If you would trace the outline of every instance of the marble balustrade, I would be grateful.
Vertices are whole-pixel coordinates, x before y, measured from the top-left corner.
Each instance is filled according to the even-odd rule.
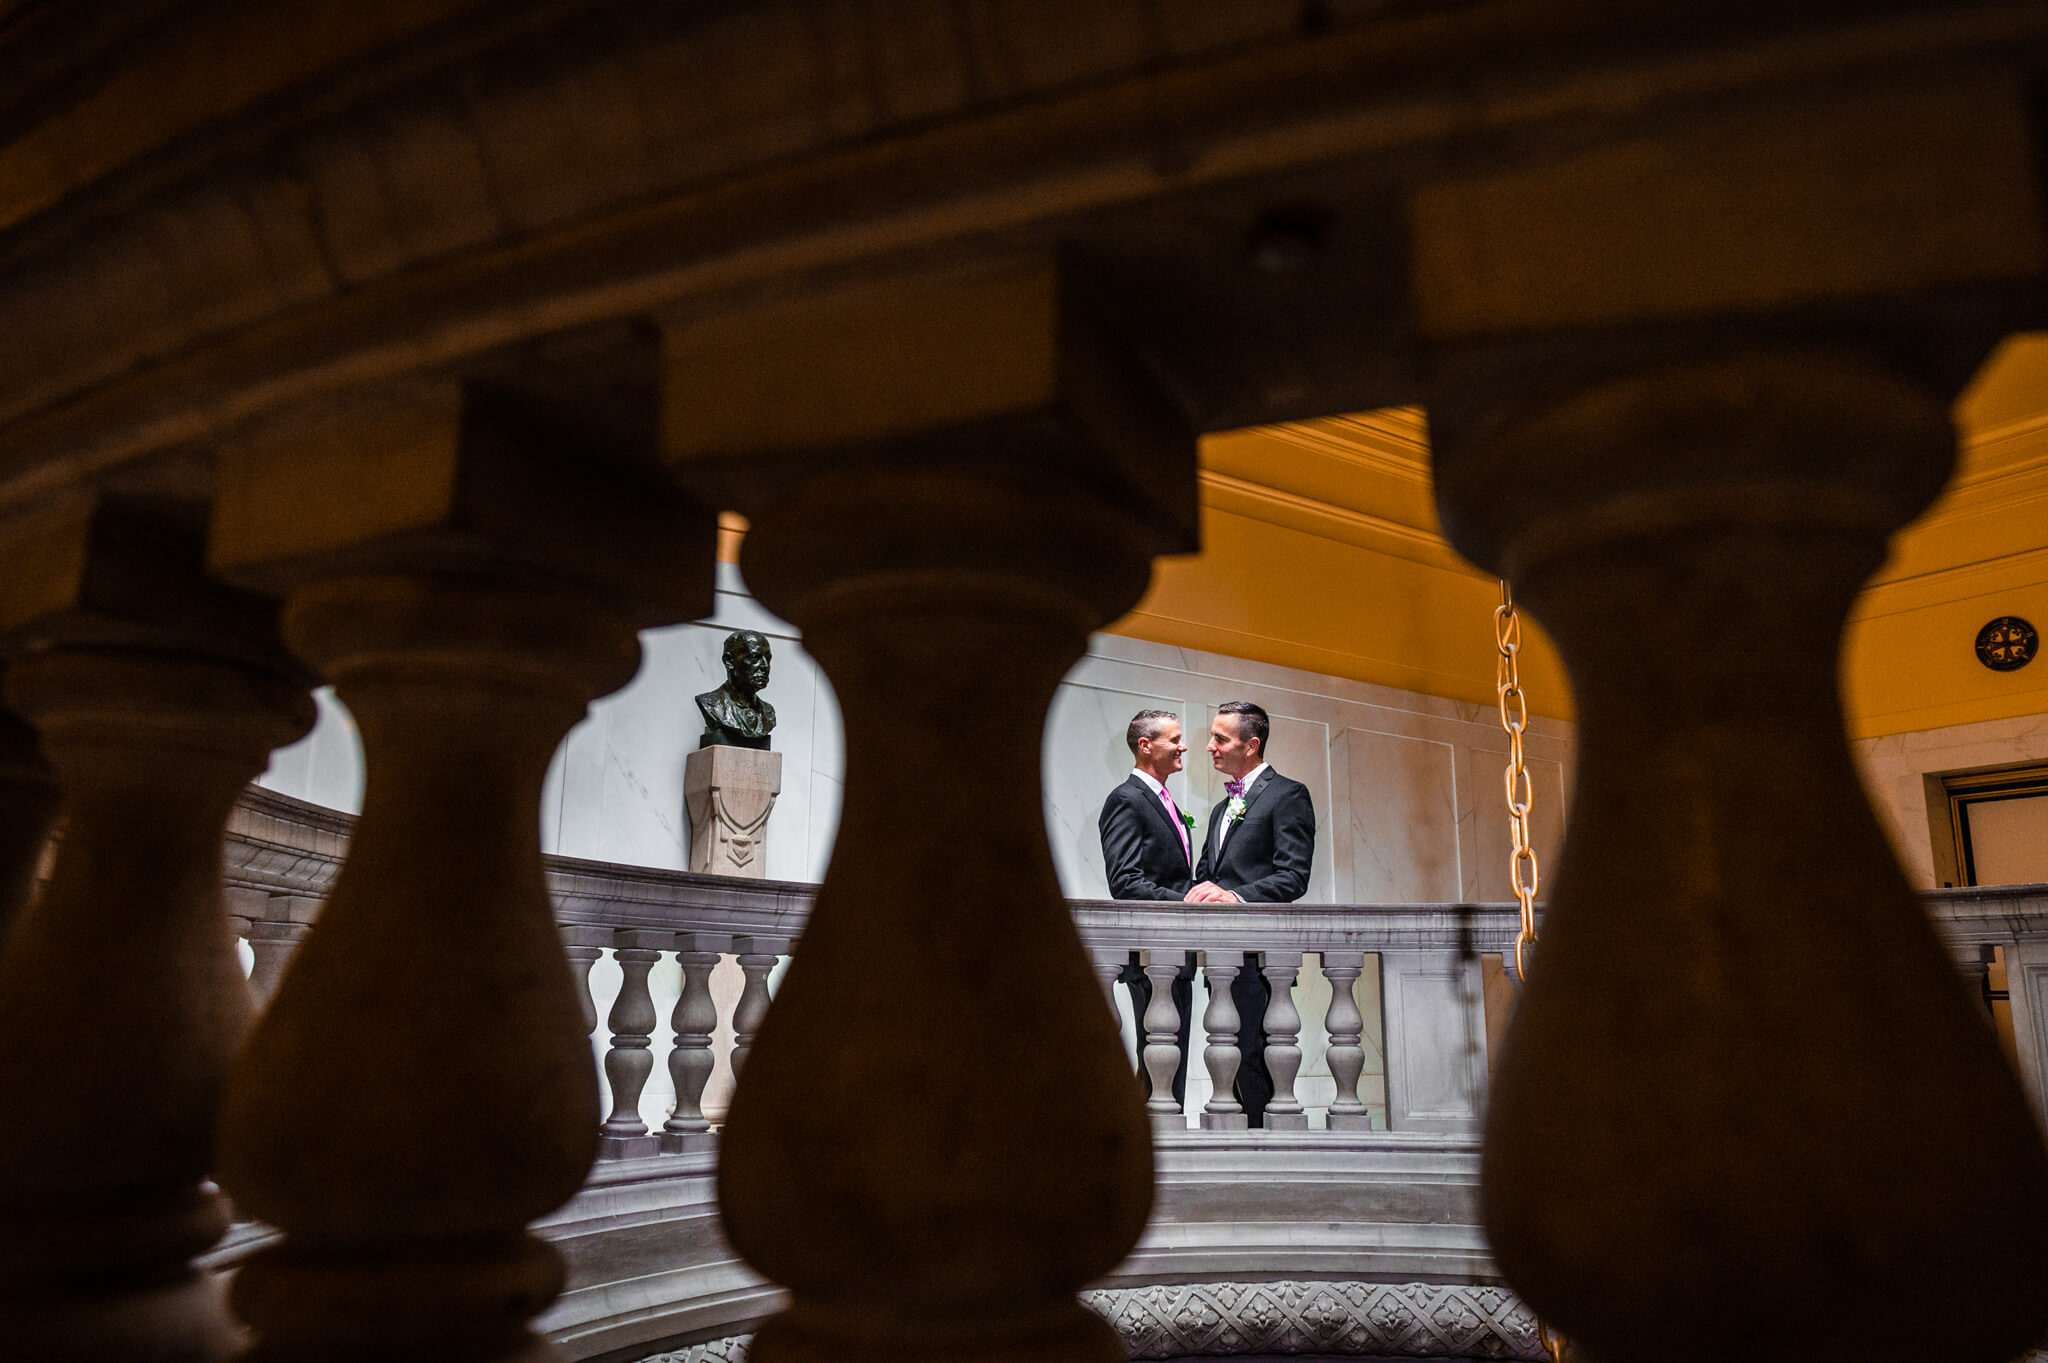
[[[1134,1071],[1159,1077],[1150,1106],[1155,1131],[1228,1131],[1244,1125],[1228,1098],[1228,1078],[1241,1063],[1227,980],[1254,967],[1288,989],[1290,1019],[1267,1012],[1268,1062],[1276,1075],[1307,1060],[1327,1065],[1321,1091],[1290,1110],[1291,1082],[1268,1113],[1273,1129],[1388,1130],[1470,1137],[1478,1132],[1490,1064],[1483,960],[1511,960],[1518,919],[1513,905],[1318,905],[1206,907],[1099,900],[1070,900],[1075,923],[1113,1008],[1120,1009]],[[604,1155],[627,1158],[712,1148],[741,1064],[807,916],[814,887],[551,857],[546,870],[567,957],[582,979],[595,1062],[605,1079]],[[226,857],[230,919],[253,956],[252,986],[267,999],[346,850],[350,816],[252,786],[231,819]],[[2006,972],[2014,1055],[2030,1096],[2048,1119],[2048,887],[1987,887],[1926,893],[1922,898],[1970,991],[1981,994],[1994,947]],[[1180,1063],[1171,976],[1188,959],[1196,964],[1186,1102],[1172,1102],[1169,1080]],[[1114,982],[1133,956],[1156,982],[1146,1015],[1132,1018],[1127,988]],[[1385,1068],[1364,1075],[1360,1035],[1378,1036]],[[1369,1020],[1358,1007],[1361,995],[1378,1010]]]

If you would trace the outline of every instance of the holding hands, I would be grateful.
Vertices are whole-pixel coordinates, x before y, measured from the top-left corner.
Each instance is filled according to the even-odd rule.
[[[1202,881],[1191,887],[1184,897],[1184,902],[1205,903],[1234,903],[1243,902],[1235,892],[1221,888],[1211,881]]]

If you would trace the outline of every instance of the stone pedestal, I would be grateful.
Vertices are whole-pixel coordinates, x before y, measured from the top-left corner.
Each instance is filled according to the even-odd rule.
[[[766,824],[780,790],[782,754],[767,750],[713,745],[690,753],[685,764],[685,804],[691,827],[690,871],[761,879],[765,874]]]

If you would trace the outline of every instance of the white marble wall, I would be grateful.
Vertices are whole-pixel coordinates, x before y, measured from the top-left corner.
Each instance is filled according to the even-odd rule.
[[[2048,761],[2048,715],[2034,715],[1864,739],[1852,745],[1868,791],[1914,888],[1938,888],[1930,817],[1946,822],[1946,807],[1938,791],[1929,796],[1929,778],[1986,768]]]
[[[1180,714],[1190,742],[1188,771],[1172,780],[1175,797],[1203,829],[1221,788],[1201,745],[1219,703],[1251,699],[1272,713],[1271,760],[1277,770],[1308,785],[1318,814],[1317,848],[1307,900],[1315,902],[1432,902],[1509,899],[1507,829],[1499,779],[1506,745],[1493,709],[1300,671],[1110,635],[1098,635],[1054,701],[1044,743],[1044,807],[1062,885],[1075,898],[1107,895],[1096,823],[1104,797],[1131,769],[1122,734],[1137,709],[1161,707]],[[784,753],[784,787],[770,820],[766,870],[772,879],[820,880],[836,829],[843,779],[842,724],[831,688],[790,627],[758,607],[730,565],[722,566],[715,614],[710,621],[645,632],[642,668],[630,686],[594,704],[557,753],[544,793],[541,839],[546,850],[577,857],[669,868],[685,867],[689,837],[682,796],[683,762],[702,730],[693,696],[723,681],[720,649],[729,630],[751,627],[770,637],[776,654],[767,696],[778,712],[775,747]],[[305,740],[276,752],[262,785],[353,812],[361,806],[361,750],[345,708],[323,693],[319,725]],[[1540,852],[1550,854],[1561,830],[1570,751],[1570,725],[1535,718],[1528,739]]]
[[[1056,696],[1043,742],[1044,808],[1062,886],[1074,898],[1107,895],[1096,822],[1104,798],[1130,771],[1123,733],[1136,710],[1161,707],[1180,714],[1190,745],[1188,770],[1170,783],[1201,834],[1222,788],[1201,746],[1218,705],[1233,698],[1254,700],[1272,714],[1271,759],[1277,770],[1308,785],[1318,814],[1316,852],[1307,900],[1326,903],[1508,901],[1508,833],[1500,782],[1506,747],[1495,709],[1117,636],[1099,635]],[[541,831],[544,850],[577,857],[669,868],[686,866],[689,831],[683,810],[683,762],[702,729],[692,698],[723,680],[720,650],[729,630],[751,627],[770,637],[776,656],[767,695],[778,711],[775,745],[784,755],[784,787],[768,825],[767,874],[777,879],[818,881],[828,861],[843,788],[842,722],[830,687],[789,626],[759,608],[731,566],[723,566],[712,619],[642,634],[643,667],[629,687],[595,704],[558,751],[545,786]],[[275,753],[263,785],[351,812],[361,807],[361,749],[346,709],[323,692],[319,725],[305,740]],[[1570,760],[1570,724],[1535,719],[1527,736],[1540,853],[1552,856],[1561,831]],[[1329,984],[1311,959],[1296,986],[1304,1063],[1296,1087],[1317,1127],[1334,1092],[1325,1054]],[[654,1040],[655,1066],[640,1107],[657,1127],[673,1100],[664,1062],[673,1042],[666,1023],[680,982],[667,956],[650,979],[662,1021]],[[1369,969],[1357,986],[1368,1053],[1361,1094],[1385,1126],[1377,975]],[[618,986],[618,967],[607,956],[593,972],[601,1018]],[[729,1092],[728,1036],[720,1035],[721,1066],[705,1099],[716,1116]],[[1210,1094],[1199,1058],[1190,1075],[1188,1112],[1195,1115]],[[727,960],[713,988],[735,994],[738,970]],[[1195,1002],[1197,1058],[1207,994],[1198,977]],[[1120,997],[1128,1043],[1135,1043],[1127,998]],[[608,1031],[601,1022],[595,1038],[600,1058]]]
[[[1051,710],[1044,750],[1046,817],[1063,886],[1076,898],[1107,895],[1096,822],[1105,794],[1131,770],[1122,732],[1137,709],[1160,708],[1180,714],[1189,738],[1188,770],[1169,782],[1176,800],[1204,829],[1222,788],[1201,746],[1219,704],[1234,699],[1254,700],[1273,716],[1270,757],[1274,769],[1308,786],[1318,815],[1316,850],[1307,902],[1443,902],[1512,899],[1507,868],[1510,847],[1501,776],[1507,745],[1494,709],[1313,673],[1103,634],[1066,680]],[[1535,718],[1527,737],[1539,855],[1553,854],[1561,832],[1571,753],[1570,724]]]
[[[687,867],[689,828],[683,800],[683,763],[702,733],[702,720],[692,698],[723,683],[723,639],[734,629],[754,629],[769,637],[775,656],[766,696],[778,712],[773,745],[784,754],[783,788],[769,822],[766,872],[771,879],[820,880],[837,826],[843,767],[840,715],[828,681],[798,642],[796,629],[764,611],[745,590],[734,567],[721,564],[715,614],[707,621],[641,633],[642,667],[628,687],[596,702],[558,750],[544,788],[541,818],[543,850],[576,857],[673,869]],[[346,709],[322,690],[319,723],[307,738],[276,753],[259,783],[284,793],[354,812],[360,809],[363,776],[360,746]]]

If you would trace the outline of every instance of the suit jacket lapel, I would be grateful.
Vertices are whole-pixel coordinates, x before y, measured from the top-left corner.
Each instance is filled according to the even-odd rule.
[[[1220,855],[1217,849],[1218,836],[1220,832],[1227,807],[1227,800],[1211,806],[1209,823],[1205,833],[1205,841],[1203,854],[1208,860],[1212,875],[1217,871]]]
[[[1142,801],[1150,807],[1161,822],[1166,825],[1175,844],[1181,846],[1182,827],[1177,825],[1165,802],[1134,774],[1128,779]],[[1192,851],[1191,837],[1186,847]]]
[[[1225,854],[1229,845],[1234,845],[1254,803],[1271,783],[1272,770],[1269,766],[1244,793],[1244,811],[1231,827],[1230,841],[1225,844]],[[1223,816],[1220,812],[1211,819],[1211,843],[1222,828]],[[1222,855],[1211,851],[1211,871],[1219,869]],[[1221,808],[1227,812],[1228,803],[1226,798]]]
[[[1271,784],[1274,771],[1268,766],[1259,776],[1252,786],[1245,793],[1245,813],[1249,813],[1251,807]]]

